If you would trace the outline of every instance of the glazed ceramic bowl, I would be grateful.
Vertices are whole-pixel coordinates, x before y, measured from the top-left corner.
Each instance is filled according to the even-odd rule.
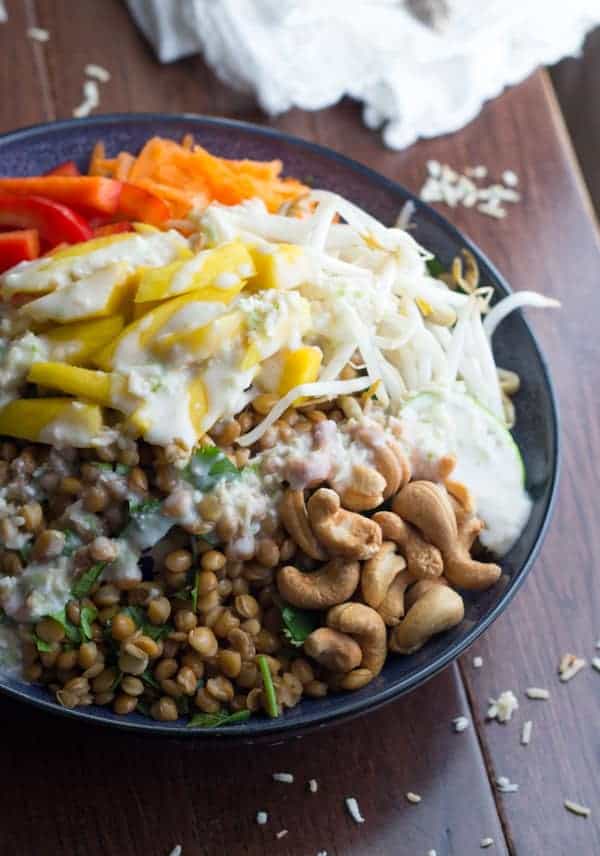
[[[189,730],[183,722],[159,723],[135,714],[122,718],[102,706],[67,710],[59,706],[43,688],[12,680],[0,680],[0,690],[14,697],[65,716],[149,734],[183,736],[222,742],[234,740],[281,739],[367,712],[419,686],[457,658],[508,606],[533,564],[549,521],[557,483],[559,447],[557,409],[546,362],[526,321],[517,310],[501,326],[493,341],[497,364],[519,372],[523,383],[515,401],[518,417],[515,438],[525,459],[527,486],[533,501],[531,517],[519,540],[501,562],[503,575],[498,584],[486,592],[467,594],[465,620],[453,630],[431,640],[420,652],[408,657],[390,656],[380,676],[360,691],[305,700],[276,720],[257,715],[242,725],[213,731]],[[497,298],[509,293],[509,286],[482,253],[448,221],[397,184],[371,170],[328,149],[276,131],[233,121],[189,115],[119,114],[46,124],[0,136],[0,173],[6,175],[40,174],[63,160],[74,159],[84,169],[95,141],[102,139],[110,156],[123,148],[136,152],[152,134],[180,140],[185,133],[193,133],[197,141],[213,152],[231,158],[282,159],[286,173],[344,195],[387,224],[392,224],[404,203],[410,199],[416,204],[414,237],[447,264],[464,247],[471,249],[479,264],[482,281],[493,286]]]

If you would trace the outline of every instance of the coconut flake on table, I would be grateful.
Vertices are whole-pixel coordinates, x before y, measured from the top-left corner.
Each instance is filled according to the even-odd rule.
[[[453,730],[458,733],[465,731],[468,727],[470,723],[468,718],[465,716],[459,716],[452,720],[453,726]]]
[[[355,823],[360,824],[364,823],[365,820],[361,813],[357,800],[353,797],[346,797],[345,802],[348,812]]]
[[[521,745],[528,746],[531,740],[532,728],[533,724],[531,720],[528,720],[523,723],[521,735]]]
[[[469,208],[475,207],[479,212],[497,219],[503,219],[508,213],[501,203],[506,202],[513,204],[520,201],[521,195],[514,189],[519,183],[519,178],[513,170],[505,170],[502,175],[502,183],[495,182],[485,186],[478,185],[476,181],[482,181],[488,177],[488,169],[483,165],[466,168],[463,173],[435,160],[428,160],[427,165],[427,177],[419,193],[420,198],[425,202],[440,202],[454,208],[460,205]]]
[[[83,101],[73,111],[72,115],[76,118],[83,118],[88,116],[94,109],[98,107],[100,103],[100,99],[98,83],[94,80],[85,80],[83,84]]]
[[[499,776],[496,780],[496,785],[498,790],[502,793],[514,793],[519,791],[519,785],[514,783],[510,782],[509,778],[505,776]]]
[[[508,690],[501,693],[497,699],[490,698],[486,718],[490,720],[494,719],[501,723],[506,723],[511,719],[513,714],[519,707],[518,700],[512,691]]]
[[[577,675],[587,664],[586,660],[573,654],[565,654],[561,659],[559,666],[559,680],[562,682],[567,682]]]
[[[85,70],[85,74],[89,77],[93,78],[103,83],[107,82],[111,79],[111,75],[109,71],[103,67],[94,63],[86,64]]]
[[[33,26],[33,27],[28,28],[27,33],[28,37],[33,40],[42,43],[44,43],[48,41],[50,37],[50,34],[48,30],[38,27]]]

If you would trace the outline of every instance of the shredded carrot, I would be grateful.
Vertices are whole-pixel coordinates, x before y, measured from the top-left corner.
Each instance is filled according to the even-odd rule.
[[[295,199],[309,190],[297,179],[281,178],[282,164],[279,160],[267,162],[244,160],[229,160],[215,156],[195,143],[192,134],[186,134],[181,144],[158,137],[150,138],[136,157],[125,151],[119,153],[116,158],[107,159],[101,141],[94,147],[89,170],[90,174],[108,176],[140,186],[160,197],[169,207],[171,219],[184,219],[192,207],[204,208],[213,200],[230,206],[253,197],[261,197],[269,211],[277,211],[282,204]]]

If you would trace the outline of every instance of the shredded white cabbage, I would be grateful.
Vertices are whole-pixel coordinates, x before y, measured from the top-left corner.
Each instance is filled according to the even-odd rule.
[[[483,324],[485,332],[490,339],[492,337],[497,327],[505,317],[517,308],[528,306],[542,308],[557,308],[561,306],[560,301],[553,299],[532,291],[521,291],[507,296],[501,300],[490,310],[485,319]]]

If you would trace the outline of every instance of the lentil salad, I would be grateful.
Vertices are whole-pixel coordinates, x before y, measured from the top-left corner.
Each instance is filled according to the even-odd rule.
[[[489,512],[487,533],[479,512],[490,501],[476,480],[462,480],[469,451],[447,445],[448,419],[465,412],[514,466],[518,453],[473,403],[475,396],[501,418],[519,379],[499,378],[479,333],[489,300],[471,266],[468,279],[445,282],[428,275],[429,255],[401,230],[387,229],[337,196],[300,188],[279,214],[270,214],[259,196],[233,206],[206,202],[160,224],[132,223],[11,268],[2,276],[4,351],[2,365],[1,455],[0,660],[6,670],[21,668],[25,680],[45,683],[62,706],[109,705],[122,716],[136,710],[166,722],[187,715],[195,727],[227,726],[261,710],[274,717],[306,697],[363,687],[382,669],[388,650],[407,655],[462,619],[462,599],[456,589],[492,586],[501,571],[495,563],[471,560],[471,546],[507,523]],[[517,538],[530,506],[519,481],[519,510],[492,546]],[[444,442],[420,429],[443,410]],[[385,311],[373,307],[373,285]]]

